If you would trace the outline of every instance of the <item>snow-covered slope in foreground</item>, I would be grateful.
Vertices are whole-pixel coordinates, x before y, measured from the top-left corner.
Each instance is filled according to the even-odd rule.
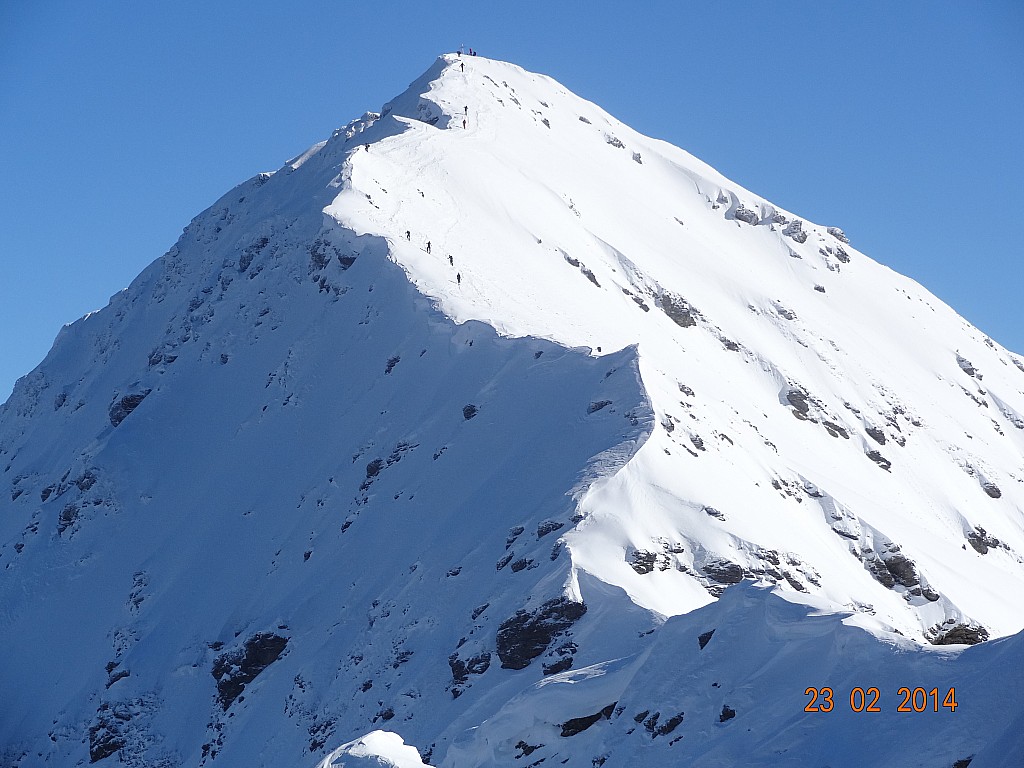
[[[858,253],[840,231],[807,223],[737,186],[685,152],[636,133],[549,79],[501,62],[445,56],[380,114],[368,113],[282,167],[238,186],[191,223],[177,244],[104,309],[69,325],[0,411],[0,628],[10,663],[1,666],[0,766],[120,761],[130,765],[408,765],[413,747],[428,765],[632,765],[701,764],[880,764],[1013,764],[1022,699],[1003,674],[1021,635],[965,651],[959,645],[1019,631],[1024,622],[1024,362],[979,333],[925,290]],[[957,689],[956,711],[897,714],[897,687]],[[850,713],[849,690],[878,686],[883,713]],[[804,712],[808,686],[835,689],[835,712]],[[852,751],[867,722],[883,737]]]

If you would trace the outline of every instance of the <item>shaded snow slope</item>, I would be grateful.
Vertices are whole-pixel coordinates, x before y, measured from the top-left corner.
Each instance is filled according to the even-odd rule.
[[[923,752],[934,717],[902,726],[888,713],[876,754],[922,755],[921,766],[1012,749],[1019,696],[998,717],[982,718],[987,682],[1021,636],[964,651],[919,647],[920,642],[967,643],[1018,631],[1024,622],[1024,362],[981,335],[925,290],[858,253],[840,232],[802,221],[725,179],[684,151],[639,135],[551,80],[500,62],[444,55],[402,95],[286,163],[237,187],[189,224],[178,243],[102,309],[64,328],[47,357],[0,409],[0,628],[11,662],[1,666],[0,767],[120,762],[129,765],[527,765],[549,757],[575,765],[666,765],[682,757],[722,766],[743,752],[824,758],[834,739],[856,733],[861,721],[803,715],[801,694],[808,685],[879,685],[854,671],[877,667],[887,684],[956,685],[968,693],[946,748]],[[742,582],[753,577],[775,585],[797,603]],[[800,672],[809,655],[822,657],[815,680]],[[734,724],[712,722],[725,703],[737,711]],[[691,635],[718,626],[712,642],[698,649]],[[666,721],[686,710],[671,748]],[[694,684],[712,670],[716,691]]]

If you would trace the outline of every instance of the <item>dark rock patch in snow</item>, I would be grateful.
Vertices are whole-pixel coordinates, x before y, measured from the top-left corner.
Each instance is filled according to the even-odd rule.
[[[983,555],[988,553],[989,549],[1004,546],[1000,540],[988,534],[984,528],[977,526],[967,535],[968,542],[978,553]]]
[[[586,613],[587,607],[582,603],[576,602],[560,596],[547,601],[532,611],[520,610],[500,624],[496,637],[496,645],[502,668],[519,670],[527,667],[532,660],[543,653],[555,636],[567,630]]]
[[[610,718],[617,702],[613,702],[594,714],[570,719],[561,725],[561,737],[568,737],[574,736],[586,730],[602,719],[606,720]]]
[[[744,577],[744,571],[743,567],[724,558],[710,558],[704,564],[702,569],[709,578],[721,584],[735,584],[741,582]]]
[[[113,427],[117,427],[130,414],[136,409],[150,392],[151,390],[147,389],[141,392],[125,395],[115,400],[109,410],[109,419]]]
[[[459,657],[458,653],[451,654],[448,660],[452,673],[453,682],[456,687],[467,682],[470,675],[481,675],[489,668],[491,660],[491,654],[485,651],[470,657],[464,660]],[[456,693],[453,687],[453,697],[457,697],[462,692]]]
[[[886,437],[884,431],[877,427],[872,426],[866,428],[866,432],[876,443],[885,445],[886,441]]]
[[[222,654],[215,659],[211,673],[217,681],[217,700],[226,711],[247,685],[255,679],[259,674],[280,657],[287,645],[289,639],[272,633],[257,633],[246,640],[242,648]]]
[[[978,374],[977,370],[970,361],[958,354],[956,356],[956,360],[960,368],[971,377],[981,378]]]
[[[733,215],[736,219],[755,226],[759,220],[758,214],[754,211],[745,207],[744,205],[740,204]]]
[[[561,529],[565,525],[563,522],[551,520],[547,520],[540,523],[538,526],[536,534],[538,540],[539,540],[548,534]]]
[[[795,219],[787,225],[787,227],[783,230],[783,234],[789,237],[798,243],[802,243],[806,242],[808,235],[802,230],[803,223],[800,219]]]
[[[701,315],[690,303],[680,296],[669,292],[663,292],[659,298],[659,305],[666,315],[679,326],[685,328],[695,326]]]
[[[1002,493],[998,486],[994,482],[986,481],[980,485],[986,494],[992,498],[997,499],[1001,497]]]
[[[698,642],[700,650],[703,650],[710,641],[713,635],[714,635],[715,629],[713,629],[698,635]]]
[[[867,452],[866,456],[877,464],[886,471],[890,471],[891,466],[891,462],[887,459],[879,452],[873,449]]]
[[[939,632],[930,642],[935,645],[946,645],[959,644],[974,645],[986,641],[989,636],[988,630],[980,626],[974,626],[963,623],[958,623],[950,629],[944,632]]]

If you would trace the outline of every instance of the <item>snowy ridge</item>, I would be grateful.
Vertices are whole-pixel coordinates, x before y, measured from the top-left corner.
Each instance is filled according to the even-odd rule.
[[[658,535],[750,571],[783,570],[785,580],[851,607],[867,601],[887,623],[920,638],[948,619],[977,620],[999,634],[1020,629],[1024,601],[1007,613],[1006,599],[1021,600],[1022,432],[1012,419],[1021,403],[1024,379],[1012,356],[978,333],[926,291],[855,251],[841,231],[808,224],[737,186],[679,149],[641,136],[546,78],[500,62],[447,56],[435,68],[447,66],[384,108],[385,119],[405,126],[373,150],[351,157],[351,183],[326,211],[347,227],[384,236],[412,281],[455,320],[480,319],[512,336],[541,336],[572,346],[611,349],[639,343],[642,376],[663,426],[619,478],[587,497],[587,510],[615,509],[608,531],[595,521],[569,537],[576,562],[666,616],[689,610],[710,600],[707,590],[681,568],[699,572],[705,564],[691,557],[669,558],[678,567],[636,578],[613,550],[658,549]],[[862,523],[917,564],[918,580],[932,578],[943,598],[904,597],[917,583],[880,595],[867,568],[872,540],[831,534],[827,500],[820,520],[802,486],[809,483],[862,516]],[[1008,558],[980,561],[964,538],[980,526],[1013,549]],[[985,384],[965,370],[961,348],[990,376]],[[789,551],[792,568],[780,570],[765,550]],[[989,482],[1013,496],[994,505],[983,490]],[[955,579],[942,585],[941,563],[959,562]],[[725,519],[701,520],[704,506],[723,511]],[[412,198],[386,191],[414,187]],[[857,599],[863,589],[877,594],[869,601]],[[735,403],[757,406],[740,413]],[[1017,407],[998,405],[1009,396]]]
[[[993,717],[986,707],[1021,635],[965,650],[963,644],[1018,632],[1024,623],[1024,365],[920,287],[859,253],[839,230],[807,223],[736,185],[680,149],[642,136],[548,78],[497,61],[446,55],[379,113],[369,112],[282,166],[241,184],[191,222],[176,245],[102,309],[63,329],[49,355],[0,408],[0,627],[15,660],[0,671],[11,705],[0,721],[0,765],[399,765],[628,765],[778,763],[780,754],[843,766],[912,756],[922,765],[997,765],[1018,746],[1019,696]],[[836,752],[864,724],[850,713],[830,718],[803,713],[805,687],[882,685],[892,710],[896,685],[958,687],[964,708],[902,723],[890,711],[872,747]]]

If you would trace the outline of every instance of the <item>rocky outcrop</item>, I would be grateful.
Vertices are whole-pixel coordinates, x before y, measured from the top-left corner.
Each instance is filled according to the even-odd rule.
[[[217,681],[217,700],[225,711],[251,682],[283,653],[288,643],[288,639],[273,633],[257,633],[246,640],[242,648],[222,654],[215,659],[211,673]]]
[[[983,627],[963,623],[959,623],[948,630],[939,632],[931,641],[933,645],[946,645],[959,644],[974,645],[986,641],[989,636],[988,630]]]
[[[683,328],[695,326],[701,316],[699,312],[682,297],[665,291],[659,298],[659,303],[662,309],[669,318],[678,325]]]
[[[496,645],[502,668],[518,670],[526,668],[532,660],[543,653],[555,637],[569,629],[587,610],[585,604],[573,601],[565,597],[559,597],[547,601],[532,611],[520,610],[500,624],[496,637]]]
[[[570,719],[561,725],[561,731],[560,735],[563,737],[570,737],[578,734],[586,730],[594,724],[603,719],[606,720],[610,718],[617,702],[613,702],[595,714]]]
[[[139,406],[152,390],[146,389],[145,391],[125,395],[116,400],[111,406],[109,410],[109,419],[112,426],[116,427]]]
[[[795,219],[787,225],[783,232],[783,234],[789,237],[798,243],[805,243],[808,237],[807,233],[803,231],[803,223],[800,219]]]

